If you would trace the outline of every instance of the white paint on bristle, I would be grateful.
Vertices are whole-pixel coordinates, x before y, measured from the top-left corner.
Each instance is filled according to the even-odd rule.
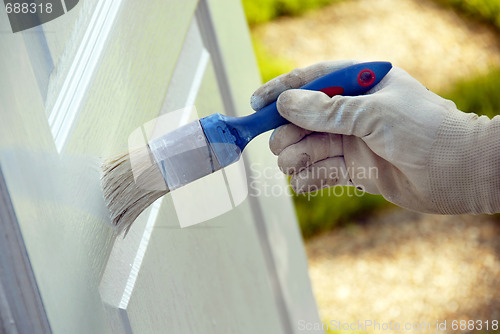
[[[140,175],[134,175],[131,165],[129,153],[119,155],[104,162],[102,167],[103,173],[101,180],[105,202],[110,212],[112,223],[118,233],[125,231],[126,234],[137,217],[158,198],[168,193],[169,191],[162,176],[160,171],[152,158],[148,149],[132,151],[131,153],[135,157],[140,155],[144,158],[139,159],[141,166],[139,166],[141,171]],[[137,163],[134,157],[134,168]]]

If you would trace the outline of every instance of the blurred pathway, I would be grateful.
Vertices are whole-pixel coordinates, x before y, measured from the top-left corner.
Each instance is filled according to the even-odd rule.
[[[419,332],[436,333],[435,326],[437,320],[447,320],[449,333],[461,332],[451,330],[451,320],[500,320],[500,221],[487,216],[437,216],[420,214],[398,209],[372,218],[368,224],[325,234],[307,242],[311,279],[322,319],[346,321],[368,320],[429,323],[433,325],[432,329]],[[313,12],[299,18],[284,18],[256,28],[253,32],[276,56],[288,58],[301,66],[332,59],[388,60],[405,69],[432,90],[441,91],[454,81],[485,70],[492,64],[500,67],[500,35],[490,28],[472,21],[465,21],[454,13],[425,0],[352,0],[331,6],[319,12]]]
[[[306,246],[309,260],[309,271],[322,320],[327,322],[331,320],[354,321],[376,320],[382,323],[397,322],[402,326],[407,322],[432,323],[431,330],[412,331],[416,333],[446,333],[435,330],[436,320],[447,320],[449,333],[468,332],[450,330],[452,320],[480,320],[484,321],[500,320],[500,219],[495,220],[488,216],[443,216],[420,214],[398,209],[391,212],[372,217],[365,226],[357,226],[320,236],[308,242]]]
[[[427,0],[351,0],[330,6],[323,10],[309,13],[300,18],[283,18],[255,28],[253,32],[273,54],[292,60],[300,67],[326,60],[337,59],[388,60],[403,68],[432,90],[439,91],[455,80],[486,69],[491,64],[500,65],[500,35],[485,25],[480,25],[474,21],[465,21],[452,11],[442,8]]]

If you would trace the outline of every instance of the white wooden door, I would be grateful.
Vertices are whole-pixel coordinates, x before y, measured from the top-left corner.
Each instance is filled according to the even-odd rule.
[[[0,258],[0,302],[7,306],[0,315],[12,332],[105,333],[301,333],[299,323],[319,323],[318,316],[307,273],[307,264],[292,204],[283,178],[275,176],[275,159],[267,148],[268,133],[253,141],[246,150],[242,163],[210,177],[218,192],[197,191],[168,194],[156,202],[138,218],[125,239],[113,235],[100,187],[100,164],[103,158],[127,150],[129,135],[147,122],[193,104],[201,117],[217,112],[235,116],[250,113],[249,96],[260,83],[241,4],[232,0],[117,0],[109,1],[85,0],[63,15],[43,25],[12,34],[6,12],[0,9],[0,198],[1,220],[5,241]],[[211,213],[204,223],[181,229],[178,221],[191,217],[200,203],[209,203],[215,198],[226,198],[227,210]]]

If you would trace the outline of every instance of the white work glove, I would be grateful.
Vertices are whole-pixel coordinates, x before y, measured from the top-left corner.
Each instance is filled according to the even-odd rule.
[[[356,63],[353,61],[320,63],[282,75],[261,86],[252,96],[251,103],[253,109],[258,110],[278,98],[277,107],[281,115],[292,123],[282,126],[275,130],[270,140],[271,151],[278,156],[278,165],[285,174],[291,175],[291,186],[298,194],[338,185],[352,185],[373,194],[381,194],[389,201],[405,208],[423,212],[448,214],[500,212],[500,117],[490,118],[460,112],[454,103],[431,92],[400,68],[394,67],[381,82],[365,95],[352,97],[338,96],[331,98],[320,92],[294,89],[325,74]]]

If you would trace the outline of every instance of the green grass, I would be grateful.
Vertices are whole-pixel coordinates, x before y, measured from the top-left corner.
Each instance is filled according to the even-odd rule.
[[[251,26],[268,22],[282,16],[297,16],[302,15],[308,11],[320,8],[330,4],[342,1],[343,0],[242,0],[243,6],[247,17],[247,21]],[[471,17],[487,22],[500,29],[500,0],[433,0],[437,3],[454,8],[454,9]]]
[[[286,59],[282,57],[278,57],[270,52],[264,45],[257,40],[258,39],[252,38],[253,46],[255,54],[259,68],[261,76],[262,82],[266,82],[280,75],[288,72],[297,67],[293,61]]]
[[[304,238],[308,238],[323,232],[348,225],[356,221],[361,221],[367,219],[371,215],[382,208],[386,208],[392,205],[388,202],[380,195],[373,195],[356,190],[354,187],[335,187],[324,189],[318,192],[306,194],[296,195],[293,197],[300,227]]]
[[[484,21],[493,25],[498,28],[500,28],[500,0],[433,0],[436,2],[447,6],[451,6],[458,11],[476,19]]]
[[[311,10],[320,8],[329,4],[341,1],[342,0],[242,0],[243,5],[249,25],[261,24],[272,20],[282,16],[299,16]]]
[[[469,79],[457,82],[452,89],[441,94],[442,96],[455,102],[458,108],[459,109],[465,112],[472,112],[481,115],[485,115],[491,118],[492,117],[500,113],[500,85],[497,83],[500,82],[500,68],[494,68],[485,73]]]
[[[359,331],[343,330],[334,330],[330,328],[328,328],[325,333],[326,334],[367,334],[380,333],[384,331],[371,331],[365,330],[366,331],[357,330]],[[323,321],[326,323],[327,323],[327,321]],[[355,322],[357,321],[352,321]]]

